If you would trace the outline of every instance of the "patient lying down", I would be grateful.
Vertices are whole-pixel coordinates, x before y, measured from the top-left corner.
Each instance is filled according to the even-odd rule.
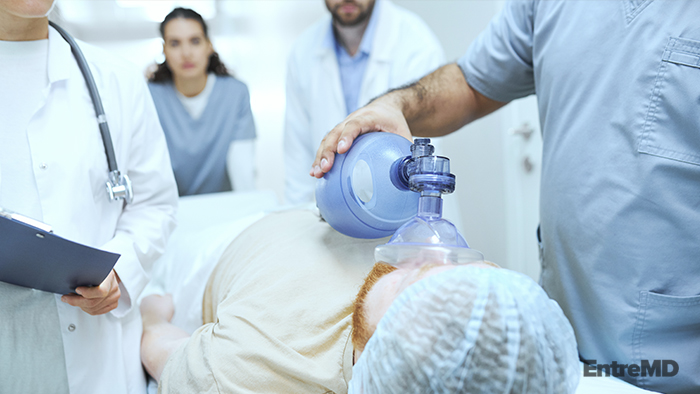
[[[573,331],[561,311],[532,280],[520,274],[483,263],[462,266],[428,265],[414,269],[398,269],[382,263],[372,265],[374,247],[387,240],[359,240],[337,233],[310,211],[288,211],[268,215],[238,236],[227,248],[209,279],[203,298],[203,326],[190,335],[169,323],[174,311],[170,296],[148,296],[141,304],[144,328],[141,352],[145,368],[159,383],[159,392],[312,393],[398,393],[457,392],[560,393],[573,392],[578,382],[579,365]]]

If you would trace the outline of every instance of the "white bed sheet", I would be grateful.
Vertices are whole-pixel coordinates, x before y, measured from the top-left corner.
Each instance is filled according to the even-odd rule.
[[[169,241],[164,254],[155,264],[152,271],[152,279],[140,298],[150,294],[172,293],[175,306],[172,323],[190,333],[201,326],[201,299],[209,276],[228,244],[243,230],[279,206],[274,193],[270,191],[257,191],[255,192],[228,192],[184,197],[180,198],[177,218],[178,224]]]
[[[177,218],[178,224],[170,238],[164,255],[156,261],[152,270],[151,281],[146,287],[139,300],[148,295],[169,293],[173,294],[175,309],[172,323],[190,333],[194,332],[202,323],[202,299],[207,280],[224,250],[237,235],[269,212],[279,208],[279,204],[273,191],[255,191],[253,192],[227,192],[184,197],[180,197]],[[147,389],[149,394],[157,394],[157,383],[149,377]]]

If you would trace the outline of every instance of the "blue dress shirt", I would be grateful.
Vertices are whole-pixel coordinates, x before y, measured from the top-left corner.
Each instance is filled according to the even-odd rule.
[[[381,7],[381,1],[376,1],[371,17],[362,38],[358,51],[354,56],[350,56],[344,47],[338,41],[335,36],[332,21],[329,27],[326,40],[326,44],[333,47],[336,55],[347,114],[349,114],[354,111],[360,106],[359,99],[360,91],[370,55],[379,12]]]

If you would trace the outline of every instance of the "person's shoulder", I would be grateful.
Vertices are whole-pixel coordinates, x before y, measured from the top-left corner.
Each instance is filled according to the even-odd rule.
[[[172,88],[172,82],[170,81],[156,82],[152,81],[148,81],[147,83],[148,87],[152,94],[162,94],[166,92],[172,91],[171,86]]]
[[[235,77],[231,75],[216,75],[216,83],[219,83],[228,88],[240,90],[247,90],[247,85],[243,82]]]
[[[148,81],[147,84],[151,97],[156,106],[160,108],[163,106],[168,106],[172,105],[173,101],[172,102],[171,97],[175,96],[175,89],[172,81],[166,81],[158,82]]]
[[[241,95],[248,94],[249,90],[246,84],[233,76],[229,75],[216,75],[216,84],[220,84],[224,87],[225,91],[229,94]]]
[[[102,76],[112,76],[119,79],[120,83],[125,83],[130,80],[144,82],[146,77],[138,69],[135,64],[125,59],[115,55],[104,49],[88,43],[77,41],[79,46],[85,57],[93,73]]]

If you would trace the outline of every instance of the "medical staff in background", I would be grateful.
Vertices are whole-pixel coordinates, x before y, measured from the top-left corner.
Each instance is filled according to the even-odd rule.
[[[309,175],[308,165],[314,160],[316,149],[326,133],[349,114],[375,97],[391,89],[413,81],[442,65],[444,56],[440,43],[425,23],[414,14],[386,0],[324,0],[330,13],[306,30],[297,40],[288,59],[284,140],[285,170],[285,199],[287,204],[300,204],[313,201],[315,182]]]
[[[215,51],[209,38],[207,26],[202,17],[195,11],[185,8],[177,8],[168,14],[160,25],[165,60],[149,78],[149,86],[166,138],[180,196],[228,191],[242,191],[255,189],[255,171],[254,158],[256,131],[250,105],[249,91],[245,84],[231,76]]]
[[[409,137],[411,133],[428,136],[446,135],[518,98],[537,93],[543,137],[543,160],[540,203],[542,272],[540,281],[549,295],[559,303],[574,327],[582,359],[593,365],[617,365],[614,374],[645,389],[674,394],[697,393],[700,382],[700,130],[700,1],[508,1],[504,8],[457,63],[445,66],[408,88],[389,93],[356,112],[331,131],[318,152],[311,171],[318,178],[331,169],[335,152],[344,153],[357,135],[377,128]]]
[[[47,21],[53,0],[20,1],[0,0],[0,206],[51,225],[57,235],[90,246],[122,254],[113,270],[101,285],[92,288],[79,287],[76,294],[62,296],[0,282],[0,393],[145,393],[145,377],[140,363],[139,346],[142,331],[140,315],[133,306],[148,281],[148,272],[153,261],[162,253],[174,223],[177,195],[165,141],[154,107],[141,73],[126,62],[85,43],[79,43],[92,72],[106,112],[119,169],[130,177],[133,187],[133,202],[111,201],[105,187],[108,176],[107,160],[95,112],[84,79],[68,44]]]

